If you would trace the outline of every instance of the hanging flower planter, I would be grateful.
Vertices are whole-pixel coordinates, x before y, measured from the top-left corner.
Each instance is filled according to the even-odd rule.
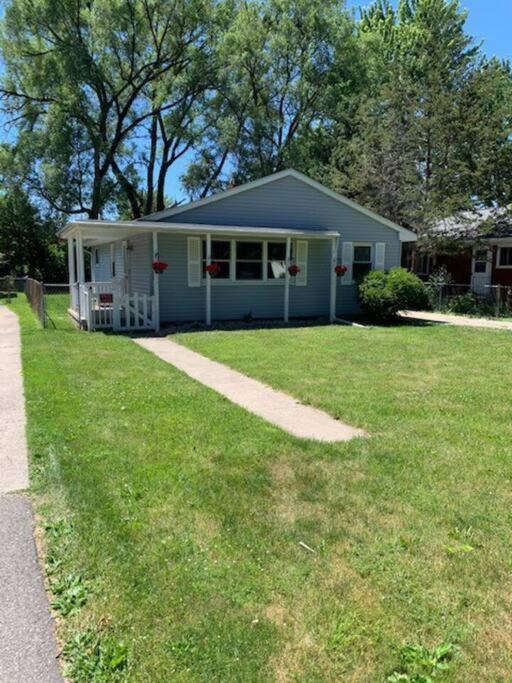
[[[347,266],[343,265],[336,265],[334,269],[337,276],[338,277],[343,277],[346,273],[348,269]]]
[[[210,275],[210,277],[215,277],[220,274],[220,269],[221,271],[220,265],[217,263],[210,263],[209,265],[205,266],[204,271]]]
[[[154,260],[152,263],[152,267],[153,271],[157,274],[161,274],[168,268],[168,264],[164,262],[158,260]]]
[[[299,274],[301,269],[300,268],[298,265],[294,264],[293,264],[289,266],[288,271],[290,275],[290,276],[295,277]]]

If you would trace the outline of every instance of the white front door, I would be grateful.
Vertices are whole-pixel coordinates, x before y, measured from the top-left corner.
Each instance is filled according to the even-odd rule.
[[[472,272],[471,287],[474,292],[480,295],[489,295],[490,291],[492,267],[492,250],[479,248],[473,251],[472,266]]]

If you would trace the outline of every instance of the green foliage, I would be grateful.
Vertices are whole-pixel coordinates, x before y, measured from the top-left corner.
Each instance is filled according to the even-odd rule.
[[[428,304],[424,283],[419,277],[403,268],[394,268],[389,271],[388,276],[387,285],[393,296],[397,302],[400,309],[420,310],[425,308]]]
[[[69,574],[50,582],[52,592],[55,597],[52,601],[52,607],[64,617],[81,608],[86,604],[88,595],[88,587],[80,574]]]
[[[217,92],[206,111],[211,124],[184,179],[187,190],[195,197],[222,186],[221,177],[238,183],[263,176],[293,165],[305,168],[317,158],[317,152],[311,149],[312,159],[305,152],[321,123],[330,119],[330,102],[340,107],[348,100],[359,82],[360,61],[353,22],[342,5],[335,0],[264,0],[257,2],[238,4],[230,22],[218,43],[216,51],[219,66]],[[221,175],[230,166],[230,173]]]
[[[188,148],[197,133],[197,107],[211,81],[210,69],[213,29],[216,20],[218,3],[208,0],[152,0],[148,2],[100,0],[90,3],[79,3],[69,0],[56,4],[51,0],[10,0],[6,4],[0,30],[0,44],[4,65],[2,84],[5,111],[14,119],[16,136],[12,155],[15,165],[14,173],[54,209],[66,213],[85,213],[96,219],[102,212],[114,210],[121,196],[129,204],[132,216],[138,216],[143,209],[152,210],[155,199],[164,201],[164,181],[169,168]],[[142,186],[142,176],[147,182],[146,192]]]
[[[444,643],[430,650],[420,645],[406,645],[400,649],[400,669],[387,678],[387,683],[433,683],[434,678],[438,675],[446,671],[454,657],[457,653],[459,648],[452,643]]]
[[[426,307],[428,303],[425,287],[422,281],[415,275],[402,268],[395,268],[388,272],[380,271],[372,271],[367,275],[359,286],[359,296],[362,307],[369,315],[379,320],[392,320],[401,309],[419,310]]]
[[[395,221],[425,230],[432,221],[477,202],[507,204],[512,198],[510,175],[512,148],[512,76],[509,64],[484,60],[480,50],[466,30],[467,13],[456,0],[400,0],[396,9],[388,0],[379,0],[363,11],[359,25],[360,39],[367,49],[367,67],[370,73],[369,82],[351,122],[352,133],[348,140],[341,136],[334,149],[326,176],[333,185]]]
[[[474,313],[478,310],[479,302],[478,296],[472,291],[467,292],[450,298],[448,305],[449,310],[455,313],[466,314]]]
[[[31,202],[21,187],[8,187],[0,198],[0,253],[2,257],[0,264],[0,276],[7,273],[18,276],[27,275],[53,282],[61,282],[66,280],[66,260],[64,243],[58,239],[56,233],[61,223],[50,217],[44,218],[38,210]]]
[[[400,0],[397,7],[387,0],[378,0],[362,11],[359,23],[338,0],[258,0],[250,3],[227,0],[152,0],[148,2],[100,0],[91,3],[45,0],[7,0],[0,26],[0,45],[4,66],[0,89],[3,109],[11,122],[11,143],[0,148],[0,177],[22,185],[53,210],[65,214],[138,216],[164,207],[167,195],[178,196],[178,189],[168,187],[167,176],[176,163],[186,161],[181,181],[188,195],[198,197],[293,165],[397,222],[425,229],[437,218],[474,203],[506,205],[512,200],[512,78],[509,64],[486,59],[465,28],[467,15],[456,0]]]
[[[62,651],[66,661],[65,672],[74,683],[113,683],[126,680],[126,671],[129,661],[127,645],[117,640],[105,630],[89,628],[77,634],[65,643]]]

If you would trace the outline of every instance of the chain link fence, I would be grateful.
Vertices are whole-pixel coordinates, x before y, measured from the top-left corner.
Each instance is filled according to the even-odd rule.
[[[491,285],[485,286],[484,291],[480,293],[474,292],[471,285],[464,285],[449,283],[430,283],[426,285],[431,307],[434,311],[447,312],[488,317],[512,317],[512,287],[501,285]]]
[[[54,329],[61,329],[69,326],[69,318],[67,312],[70,306],[70,285],[58,283],[44,283],[45,310],[46,318],[45,326]]]
[[[31,278],[27,278],[25,284],[25,295],[31,307],[41,322],[44,328],[46,326],[45,300],[44,293],[44,285],[40,282]]]
[[[19,278],[11,276],[0,277],[0,299],[4,298],[9,301],[20,293],[24,292],[31,307],[45,328],[50,327],[54,328],[65,327],[68,323],[67,311],[70,305],[70,285],[66,283],[44,283],[29,277]]]

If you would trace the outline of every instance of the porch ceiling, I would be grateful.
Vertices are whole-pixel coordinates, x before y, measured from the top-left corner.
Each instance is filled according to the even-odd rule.
[[[335,231],[315,230],[297,230],[284,227],[280,228],[247,226],[235,226],[160,222],[84,220],[69,222],[60,233],[60,237],[64,239],[75,236],[78,232],[82,233],[84,244],[91,246],[114,241],[127,239],[137,234],[153,232],[183,234],[213,234],[226,236],[283,237],[306,237],[310,239],[326,239],[340,236],[339,232]]]

